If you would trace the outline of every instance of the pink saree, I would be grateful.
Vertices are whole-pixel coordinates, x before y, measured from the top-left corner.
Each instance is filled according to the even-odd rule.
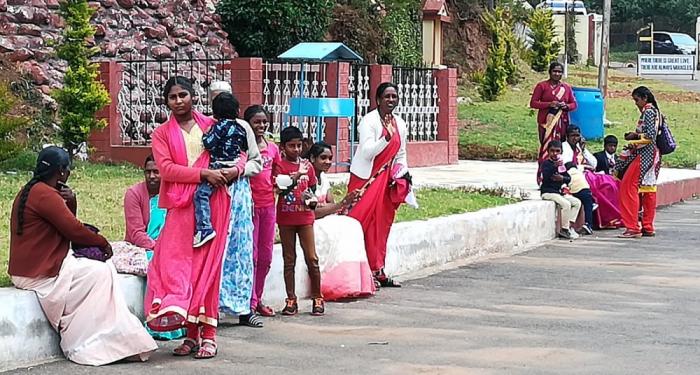
[[[598,229],[614,229],[621,227],[621,220],[619,194],[619,189],[620,181],[611,175],[595,173],[591,171],[586,171],[584,175],[588,183],[595,202],[599,205],[593,214],[594,226]],[[586,162],[578,147],[575,147],[573,162],[577,165],[581,165]]]
[[[200,170],[208,167],[209,157],[207,152],[202,153],[192,167],[188,167],[188,161],[184,139],[177,121],[173,117],[154,131],[152,148],[161,175],[160,206],[168,209],[167,219],[157,242],[148,271],[146,296],[144,305],[148,327],[155,331],[170,331],[181,327],[187,322],[197,324],[202,323],[217,327],[219,311],[219,292],[222,265],[225,249],[230,211],[230,199],[224,188],[217,189],[211,197],[212,224],[218,234],[213,241],[198,249],[192,247],[195,226],[193,196],[200,179]],[[204,133],[214,121],[194,111],[194,119]]]

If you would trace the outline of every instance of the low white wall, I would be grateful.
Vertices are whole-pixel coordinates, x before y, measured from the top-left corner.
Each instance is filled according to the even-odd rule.
[[[556,216],[553,202],[534,200],[467,213],[419,221],[404,222],[393,225],[388,242],[386,265],[386,272],[391,275],[404,275],[432,266],[440,265],[462,258],[503,253],[510,253],[540,244],[555,237]],[[284,287],[281,245],[276,245],[274,249],[273,262],[267,279],[263,301],[275,307],[282,306],[286,295]],[[298,296],[309,296],[308,279],[302,251],[297,247],[296,288]],[[317,240],[317,249],[325,246]]]
[[[0,288],[0,372],[21,367],[33,365],[63,357],[59,344],[59,337],[47,321],[34,292],[20,290],[13,288]],[[119,283],[131,311],[143,319],[143,301],[145,284],[142,278],[130,275],[119,275]]]
[[[555,211],[553,202],[537,201],[525,201],[520,203],[468,213],[426,220],[400,223],[394,225],[389,237],[386,270],[391,275],[405,275],[431,266],[442,265],[458,259],[502,253],[511,253],[537,245],[555,237]],[[0,288],[0,371],[31,365],[62,357],[58,336],[48,324],[33,292],[22,291],[12,288]],[[264,298],[265,302],[277,308],[282,306],[286,296],[283,277],[281,246],[275,245],[272,266],[267,280]],[[127,275],[119,275],[121,287],[131,311],[142,319],[143,315],[144,278]],[[296,276],[297,296],[309,296],[308,279],[302,251],[298,249]],[[325,246],[321,239],[317,244],[319,248]]]

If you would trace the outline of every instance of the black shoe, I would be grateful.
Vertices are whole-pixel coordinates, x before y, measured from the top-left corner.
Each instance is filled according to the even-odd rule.
[[[313,303],[311,315],[316,316],[320,316],[324,315],[325,311],[325,303],[323,298],[313,298]]]
[[[588,225],[584,225],[581,230],[585,235],[592,235],[593,233],[593,232],[592,228]]]
[[[281,315],[291,316],[296,315],[298,312],[298,308],[297,299],[295,298],[287,298],[285,301],[285,306],[281,313],[283,314]]]

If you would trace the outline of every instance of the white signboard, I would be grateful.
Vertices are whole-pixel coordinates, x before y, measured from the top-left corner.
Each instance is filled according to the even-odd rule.
[[[638,54],[638,76],[651,75],[682,75],[695,76],[695,56],[689,55],[664,55]]]

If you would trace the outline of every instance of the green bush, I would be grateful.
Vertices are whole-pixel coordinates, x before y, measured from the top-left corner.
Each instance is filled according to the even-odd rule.
[[[482,80],[479,86],[479,93],[483,101],[496,101],[503,93],[507,86],[508,71],[505,63],[506,49],[503,43],[492,44],[489,49],[489,56],[487,60],[487,66]]]
[[[20,107],[20,101],[11,91],[6,82],[0,80],[0,162],[4,161],[10,158],[22,148],[24,142],[17,138],[18,130],[29,123],[29,119],[18,114],[23,110]]]
[[[357,52],[368,62],[390,64],[401,66],[423,66],[422,52],[420,0],[388,0],[380,3],[363,0],[342,0],[337,2],[333,11],[333,19],[329,29],[330,38],[344,43]]]
[[[495,10],[483,13],[482,18],[491,35],[492,41],[489,51],[489,56],[487,60],[487,66],[483,78],[480,83],[479,93],[484,101],[492,101],[497,99],[504,91],[508,84],[515,84],[519,81],[520,77],[517,61],[517,56],[518,52],[514,30],[515,22],[509,9],[499,5]]]
[[[385,43],[385,32],[376,26],[381,22],[381,18],[372,6],[366,0],[351,0],[346,3],[342,3],[338,2],[333,9],[333,18],[329,28],[329,32],[333,40],[341,41],[360,55],[366,62],[373,63],[377,63],[384,47]]]
[[[556,60],[561,48],[560,42],[555,40],[555,32],[553,14],[551,10],[537,9],[532,14],[530,18],[529,25],[531,31],[530,35],[533,40],[531,51],[530,61],[532,69],[538,72],[543,72],[547,70],[550,63]]]
[[[313,42],[322,40],[326,32],[331,19],[334,2],[329,0],[221,0],[216,7],[216,11],[221,16],[224,29],[228,32],[229,38],[240,56],[253,57],[275,58],[286,50],[301,42]]]
[[[99,48],[93,46],[91,41],[94,37],[95,29],[89,22],[95,10],[89,5],[87,0],[64,0],[60,2],[59,13],[66,23],[62,35],[62,39],[57,49],[57,56],[66,61],[68,65],[64,78],[63,88],[54,91],[52,95],[59,105],[58,112],[61,130],[60,135],[64,146],[73,157],[80,144],[87,141],[88,137],[93,130],[100,129],[106,126],[106,122],[95,118],[95,113],[111,102],[109,96],[103,84],[97,80],[98,76],[98,65],[90,60],[99,53]]]
[[[23,150],[19,150],[14,154],[7,159],[0,162],[0,170],[5,171],[33,171],[36,165],[37,153],[31,150],[25,149]]]
[[[412,0],[394,0],[386,2],[386,15],[383,19],[382,24],[382,28],[386,34],[386,42],[380,58],[380,62],[385,63],[402,66],[409,66],[413,67],[423,65],[421,31],[420,2]]]

